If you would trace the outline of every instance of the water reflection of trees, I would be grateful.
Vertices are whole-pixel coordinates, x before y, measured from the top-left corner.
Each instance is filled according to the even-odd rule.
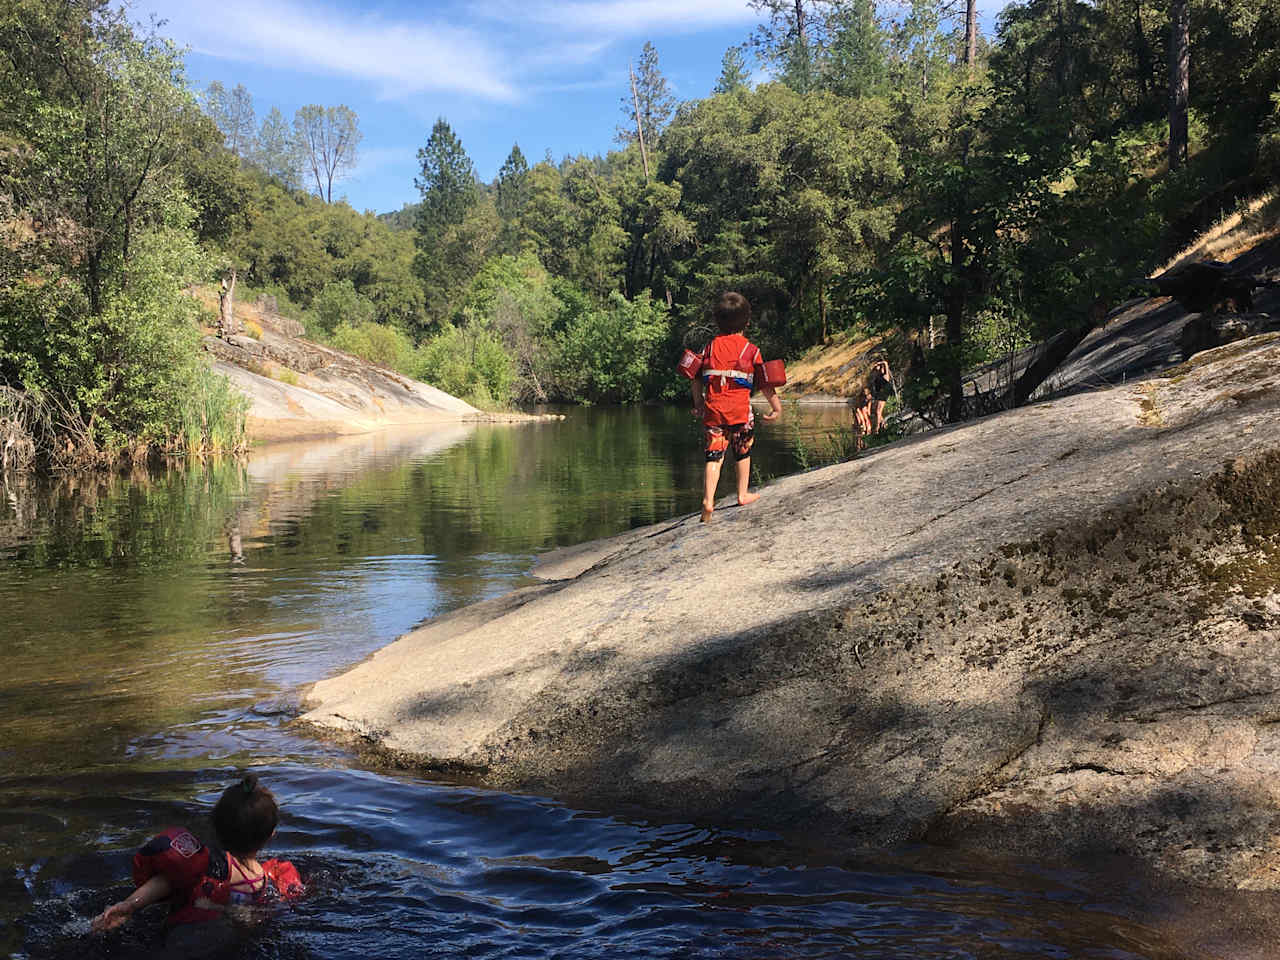
[[[223,537],[236,499],[244,495],[248,484],[243,463],[232,459],[208,462],[192,461],[157,469],[138,468],[128,473],[102,473],[39,478],[0,487],[0,556],[10,562],[33,567],[142,565],[206,556],[211,540]]]

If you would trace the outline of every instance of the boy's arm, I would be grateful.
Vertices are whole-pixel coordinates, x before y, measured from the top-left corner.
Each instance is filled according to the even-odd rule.
[[[94,932],[102,932],[114,929],[124,923],[130,915],[139,909],[168,898],[173,892],[169,880],[161,874],[156,874],[125,899],[108,907],[92,921],[91,927]]]
[[[701,376],[691,380],[691,389],[693,408],[693,414],[695,418],[702,419],[704,415],[704,406],[705,402],[704,393],[704,384]]]
[[[770,386],[764,386],[761,391],[770,404],[771,412],[762,416],[763,421],[772,421],[778,419],[782,412],[782,404],[774,388]]]

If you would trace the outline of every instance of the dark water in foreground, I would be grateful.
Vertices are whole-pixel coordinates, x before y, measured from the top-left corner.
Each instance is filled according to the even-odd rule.
[[[251,931],[228,955],[253,958],[546,957],[1055,957],[1160,958],[1180,955],[1088,880],[1030,865],[982,864],[929,848],[886,852],[871,861],[834,857],[821,837],[806,846],[770,834],[644,823],[463,785],[368,771],[341,749],[297,735],[288,725],[300,687],[357,661],[426,617],[521,585],[537,553],[696,509],[701,463],[686,410],[575,410],[565,423],[383,435],[267,450],[249,462],[52,489],[0,490],[0,955],[14,957],[132,957],[154,955],[159,916],[141,916],[124,935],[90,937],[87,919],[125,893],[128,855],[152,830],[174,822],[202,828],[211,803],[238,769],[252,764],[283,802],[284,822],[268,853],[294,858],[311,887],[310,896]],[[827,411],[762,430],[756,460],[761,474],[778,476],[821,451],[824,433],[848,419],[844,411]]]

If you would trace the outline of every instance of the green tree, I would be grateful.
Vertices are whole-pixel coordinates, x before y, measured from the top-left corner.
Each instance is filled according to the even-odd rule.
[[[439,319],[447,318],[454,298],[459,294],[459,281],[465,281],[464,266],[455,258],[458,253],[471,253],[470,261],[475,261],[475,230],[466,230],[464,240],[459,232],[482,196],[476,177],[474,167],[461,142],[442,116],[436,122],[426,143],[417,153],[420,171],[414,182],[421,195],[416,234],[418,254],[416,268],[427,288],[428,309]],[[488,253],[487,248],[479,258],[481,263]]]
[[[268,175],[274,177],[290,189],[300,189],[302,183],[301,158],[292,128],[278,108],[273,106],[262,124],[257,137],[256,149],[253,155],[253,162]]]
[[[590,299],[565,288],[558,291],[565,304],[565,314],[557,341],[560,372],[558,387],[565,399],[593,403],[633,403],[654,394],[660,389],[657,379],[670,380],[667,369],[658,356],[668,339],[669,321],[665,305],[652,301],[646,293],[630,301],[613,291],[601,306]]]
[[[359,327],[372,319],[374,311],[373,304],[357,292],[350,278],[328,282],[312,302],[312,309],[325,332],[333,332],[341,325],[345,324],[351,327]]]
[[[252,159],[256,150],[256,120],[251,94],[241,83],[228,92],[219,81],[212,81],[207,88],[203,100],[204,108],[223,134],[226,148],[242,159]]]
[[[758,27],[751,41],[764,61],[772,65],[778,79],[797,92],[806,93],[815,87],[818,77],[818,66],[824,41],[824,3],[820,0],[749,0],[749,6],[767,17],[767,22]]]
[[[517,144],[513,144],[512,150],[500,169],[495,183],[496,203],[497,212],[502,222],[502,233],[499,244],[504,252],[516,252],[520,245],[519,221],[527,204],[529,195],[529,167],[524,155]]]
[[[842,0],[834,4],[828,18],[829,45],[819,73],[822,86],[844,96],[867,96],[880,92],[888,77],[888,66],[886,37],[877,17],[874,0]]]
[[[747,89],[749,85],[749,74],[742,50],[738,47],[729,47],[722,58],[721,71],[713,90],[714,94],[725,94]]]
[[[52,4],[22,0],[0,13],[0,48],[12,69],[0,71],[0,141],[14,145],[0,160],[0,208],[18,203],[19,242],[0,244],[6,283],[0,283],[0,379],[47,398],[58,412],[59,427],[85,459],[110,458],[128,443],[177,444],[182,434],[184,400],[199,394],[209,374],[198,345],[197,305],[183,290],[209,269],[191,228],[193,211],[182,195],[186,156],[209,130],[186,86],[180,57],[170,44],[151,35],[137,35],[124,16],[96,3]]]
[[[833,279],[873,263],[878,250],[887,245],[894,220],[901,170],[898,148],[890,135],[887,105],[869,100],[848,100],[823,91],[804,96],[780,84],[769,84],[733,98],[712,97],[682,112],[664,137],[665,160],[658,179],[681,184],[680,210],[695,228],[689,255],[678,267],[685,279],[685,321],[699,320],[715,297],[726,288],[741,290],[755,306],[754,329],[774,354],[822,337],[829,313],[828,290]]]
[[[643,141],[649,151],[656,149],[659,137],[675,110],[676,100],[671,93],[669,84],[659,67],[657,49],[647,40],[643,47],[634,71],[635,96],[629,88],[619,104],[626,121],[617,128],[616,140],[625,145],[639,140],[638,126],[643,132]]]
[[[446,120],[442,116],[436,122],[424,147],[420,148],[417,154],[420,172],[413,182],[423,198],[419,218],[419,233],[428,236],[438,235],[448,227],[460,223],[468,210],[475,204],[479,195],[474,167],[462,144]]]

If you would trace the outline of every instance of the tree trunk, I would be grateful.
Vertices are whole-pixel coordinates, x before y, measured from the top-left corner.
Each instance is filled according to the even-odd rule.
[[[219,336],[224,339],[238,332],[234,316],[233,302],[235,285],[237,277],[236,271],[233,267],[228,276],[223,278],[219,295]]]
[[[969,72],[972,73],[976,65],[977,45],[977,0],[966,0],[965,54],[965,62]]]
[[[1141,104],[1146,104],[1149,100],[1151,93],[1152,79],[1152,65],[1150,45],[1143,28],[1141,13],[1141,0],[1135,0],[1133,25],[1134,31],[1134,49],[1138,79],[1138,84]]]
[[[1169,166],[1171,170],[1176,170],[1186,161],[1188,153],[1189,54],[1189,0],[1171,0],[1170,11],[1169,78]]]
[[[963,417],[963,389],[961,351],[964,335],[964,323],[967,298],[967,284],[965,256],[965,228],[960,220],[953,220],[951,228],[951,278],[946,300],[946,346],[949,357],[947,375],[949,395],[947,417],[948,422],[959,422]]]
[[[828,340],[827,310],[825,298],[825,283],[820,280],[818,290],[820,312],[822,335],[822,342],[825,344]]]
[[[629,61],[629,69],[638,138],[646,181],[650,178],[650,173],[644,134],[639,105],[637,89],[634,71]]]

